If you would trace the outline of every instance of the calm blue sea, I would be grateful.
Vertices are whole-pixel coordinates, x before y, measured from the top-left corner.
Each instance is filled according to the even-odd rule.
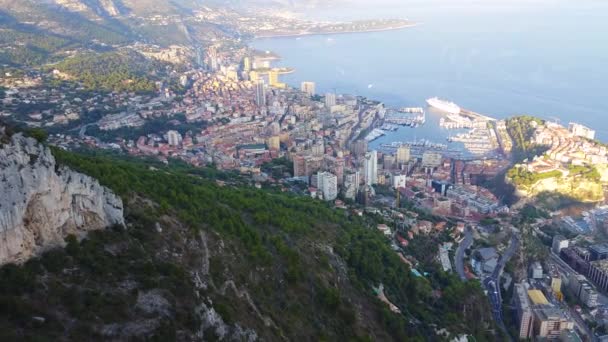
[[[530,114],[564,123],[576,121],[596,129],[598,138],[608,142],[608,1],[580,0],[425,0],[378,0],[374,8],[364,5],[313,11],[301,14],[307,18],[339,20],[361,19],[377,17],[408,18],[421,24],[417,27],[395,31],[369,33],[256,40],[253,47],[273,51],[283,56],[279,64],[297,68],[295,73],[284,77],[284,81],[296,87],[304,80],[316,81],[319,94],[330,91],[362,95],[381,100],[391,106],[423,106],[426,98],[437,96],[456,102],[461,107],[500,118],[520,114]],[[376,144],[398,140],[404,141],[423,138],[441,140],[450,134],[434,126],[440,116],[432,114],[428,125],[417,129],[404,128],[377,140]]]

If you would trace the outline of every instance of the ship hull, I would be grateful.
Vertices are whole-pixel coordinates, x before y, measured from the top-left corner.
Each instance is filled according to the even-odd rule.
[[[455,104],[453,103],[444,101],[437,98],[432,98],[427,100],[426,99],[427,104],[431,107],[435,108],[443,112],[445,112],[451,114],[460,114],[461,110],[461,108]]]

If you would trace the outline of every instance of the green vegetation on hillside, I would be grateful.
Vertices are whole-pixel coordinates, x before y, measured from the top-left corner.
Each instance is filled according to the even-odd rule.
[[[572,165],[572,164],[568,166],[569,175],[573,177],[577,177],[594,182],[601,182],[601,175],[597,169],[597,168],[591,165]]]
[[[53,55],[63,49],[71,47],[70,41],[52,34],[42,35],[30,32],[24,32],[12,29],[0,29],[0,46],[5,46],[0,51],[0,64],[35,66],[39,66],[49,61]],[[8,46],[18,41],[18,45]]]
[[[507,176],[512,182],[517,187],[521,186],[525,187],[529,187],[533,185],[537,182],[541,180],[552,178],[557,178],[561,177],[563,173],[559,170],[555,170],[547,172],[539,173],[531,172],[526,169],[522,167],[513,167],[507,172]]]
[[[534,133],[536,126],[544,124],[543,120],[530,116],[519,116],[517,117],[513,117],[506,120],[507,131],[511,137],[514,143],[513,150],[513,157],[516,162],[522,161],[525,159],[540,155],[546,151],[546,147],[536,145],[531,139]]]
[[[103,156],[83,156],[56,150],[55,154],[59,162],[91,175],[129,201],[135,196],[149,199],[158,204],[153,217],[173,215],[187,225],[193,233],[204,231],[217,233],[228,243],[238,248],[240,263],[229,265],[224,262],[222,267],[231,269],[250,289],[263,311],[273,316],[282,331],[293,338],[307,338],[332,340],[368,336],[370,325],[381,324],[383,332],[378,337],[388,333],[395,340],[411,339],[417,336],[422,339],[433,332],[429,325],[436,324],[453,332],[476,334],[480,340],[493,338],[486,333],[492,321],[475,319],[489,307],[478,283],[461,284],[457,279],[442,279],[446,294],[440,299],[431,295],[432,288],[440,285],[432,281],[414,278],[408,269],[388,246],[384,237],[373,229],[366,228],[360,219],[330,208],[324,203],[307,198],[243,187],[219,174],[211,177],[223,177],[228,183],[224,187],[198,176],[200,169],[192,169],[182,164],[178,167],[155,165],[152,170],[149,162],[120,160]],[[394,314],[370,296],[372,287],[383,283],[388,298],[404,311],[403,315]],[[326,263],[338,256],[346,262],[351,285],[331,285],[337,270]],[[353,317],[353,300],[367,307],[370,301],[376,309],[363,314],[373,322],[364,324]],[[226,313],[236,321],[243,315],[228,298],[217,296],[217,301],[223,303]],[[249,279],[247,269],[271,270],[264,281]],[[277,284],[286,297],[274,291],[268,292],[257,286],[269,287],[269,281]],[[338,255],[320,253],[311,246],[324,246],[332,247]],[[311,295],[321,306],[310,306]],[[278,310],[285,304],[288,311]],[[215,273],[220,277],[227,271]]]
[[[129,41],[131,33],[118,21],[106,18],[105,20],[91,20],[79,13],[61,10],[54,6],[39,1],[27,0],[20,0],[4,6],[1,18],[0,27],[5,28],[11,28],[28,33],[34,33],[43,37],[54,34],[84,45],[90,45],[92,41],[111,45],[125,43]],[[31,23],[37,23],[43,21],[45,25],[38,27]]]
[[[134,52],[109,52],[98,54],[89,54],[81,55],[65,60],[53,67],[75,78],[79,81],[83,82],[84,86],[90,90],[115,91],[123,91],[144,93],[153,92],[156,88],[154,81],[150,79],[160,65]]]

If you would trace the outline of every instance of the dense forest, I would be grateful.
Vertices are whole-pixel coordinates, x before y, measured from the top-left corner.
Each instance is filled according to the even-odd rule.
[[[66,250],[56,250],[21,267],[9,266],[2,269],[3,308],[0,312],[1,330],[5,332],[29,326],[28,315],[47,316],[54,324],[39,324],[22,336],[56,336],[66,329],[64,320],[53,312],[63,310],[73,317],[82,316],[78,323],[79,329],[69,331],[76,337],[88,334],[101,338],[98,326],[132,318],[135,291],[110,296],[109,285],[129,280],[135,282],[139,291],[159,288],[171,294],[174,314],[152,336],[159,339],[180,337],[179,330],[192,331],[201,323],[192,314],[197,301],[188,298],[195,290],[189,275],[201,248],[189,248],[179,253],[188,261],[159,257],[160,250],[168,248],[167,244],[185,247],[181,241],[195,241],[200,233],[210,236],[210,249],[214,250],[210,263],[213,282],[233,280],[248,289],[260,312],[273,320],[274,327],[252,323],[251,313],[234,297],[209,289],[203,294],[210,298],[225,321],[252,326],[263,339],[274,340],[281,336],[294,340],[424,340],[436,334],[435,329],[447,328],[449,333],[474,333],[478,341],[495,339],[487,300],[478,282],[462,282],[438,269],[429,269],[428,278],[416,278],[391,249],[384,237],[374,229],[366,228],[370,222],[309,198],[249,187],[245,179],[211,169],[195,169],[178,162],[167,166],[152,160],[133,160],[91,152],[84,156],[56,149],[54,153],[59,163],[91,175],[123,197],[127,207],[128,228],[95,233],[80,243],[69,238]],[[387,297],[401,309],[401,314],[392,312],[374,296],[373,287],[384,284]],[[45,293],[37,275],[42,272],[58,282]],[[99,283],[85,290],[71,283],[85,278]],[[161,239],[155,231],[153,222],[162,222],[167,232]],[[120,242],[124,245],[121,252],[108,253],[109,247]],[[62,274],[67,267],[78,270],[67,280]],[[74,298],[65,297],[71,292],[76,293]],[[16,309],[19,315],[9,316]]]
[[[108,52],[106,53],[100,53],[79,55],[65,60],[52,67],[73,77],[77,80],[83,83],[86,88],[90,90],[115,91],[123,91],[141,93],[147,93],[152,92],[157,88],[153,78],[155,73],[160,67],[159,63],[147,59],[143,56],[134,52]]]
[[[475,335],[478,341],[496,340],[488,303],[478,281],[463,282],[428,263],[425,277],[416,277],[389,246],[385,237],[374,228],[378,221],[373,217],[360,217],[322,202],[273,189],[259,190],[249,184],[250,180],[235,173],[220,172],[212,168],[195,168],[173,160],[168,166],[154,159],[138,159],[91,150],[75,153],[52,148],[58,164],[91,175],[123,198],[127,226],[94,232],[80,242],[73,235],[66,238],[66,248],[52,250],[21,265],[6,265],[0,269],[0,340],[105,340],[109,339],[190,340],[202,329],[206,340],[213,340],[221,330],[205,325],[206,320],[195,313],[203,307],[211,307],[234,334],[250,328],[263,340],[427,340],[430,335],[441,341],[464,333]],[[400,308],[401,313],[394,313],[376,297],[375,288],[381,284],[388,299]],[[43,130],[26,132],[40,141],[45,139]],[[440,336],[435,332],[445,327],[450,335]],[[151,307],[145,298],[154,298],[158,303]],[[201,271],[205,285],[199,284]]]

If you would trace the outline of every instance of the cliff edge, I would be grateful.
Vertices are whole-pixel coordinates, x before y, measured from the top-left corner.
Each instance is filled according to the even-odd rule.
[[[122,200],[108,189],[92,178],[64,167],[58,167],[50,149],[31,138],[18,134],[8,137],[0,128],[0,135],[5,143],[0,143],[0,264],[13,263],[20,263],[48,249],[64,245],[64,238],[72,233],[79,238],[84,237],[88,231],[99,229],[118,224],[124,224]]]

